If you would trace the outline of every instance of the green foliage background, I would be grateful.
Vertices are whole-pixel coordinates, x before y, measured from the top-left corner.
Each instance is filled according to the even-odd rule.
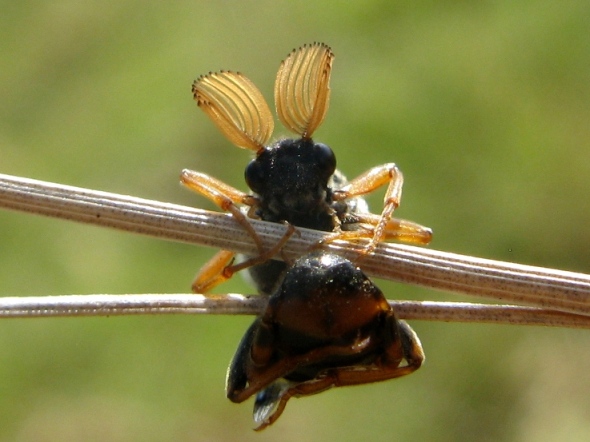
[[[203,171],[245,190],[242,174],[250,155],[227,142],[197,108],[189,91],[194,78],[211,70],[230,69],[246,72],[270,100],[277,66],[293,47],[317,40],[331,44],[335,53],[330,112],[316,138],[334,147],[341,169],[351,177],[377,164],[395,161],[407,177],[400,215],[434,228],[433,248],[484,257],[585,272],[590,268],[590,151],[590,3],[585,0],[410,2],[369,0],[337,4],[331,1],[118,2],[3,2],[0,18],[0,172],[4,173],[208,208],[212,205],[178,186],[178,172],[185,167]],[[589,331],[413,322],[428,355],[425,367],[406,379],[340,390],[292,401],[277,424],[259,435],[251,431],[251,402],[237,406],[224,398],[225,368],[251,317],[171,317],[3,320],[0,324],[0,441],[312,440],[497,441],[590,439],[590,335]],[[187,292],[195,272],[214,251],[2,210],[0,214],[0,295],[12,296],[102,293]],[[403,285],[379,282],[389,297],[403,299],[468,299]],[[229,292],[253,292],[239,277],[220,288]]]

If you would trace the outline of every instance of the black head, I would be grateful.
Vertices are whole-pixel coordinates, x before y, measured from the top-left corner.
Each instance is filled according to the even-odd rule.
[[[258,195],[260,202],[261,218],[270,221],[288,221],[298,226],[319,228],[313,220],[313,213],[318,212],[326,212],[326,204],[331,204],[331,192],[328,186],[328,182],[336,169],[336,159],[332,150],[325,144],[315,143],[310,139],[283,139],[274,145],[261,151],[254,160],[250,162],[245,171],[245,178],[248,185],[254,193]],[[301,218],[310,219],[310,222],[300,222]]]

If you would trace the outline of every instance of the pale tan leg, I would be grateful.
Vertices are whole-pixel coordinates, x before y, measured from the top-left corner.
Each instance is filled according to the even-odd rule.
[[[208,291],[212,288],[230,278],[233,274],[233,272],[226,272],[226,269],[229,269],[235,257],[235,253],[227,250],[219,250],[208,262],[203,265],[197,274],[192,284],[192,291],[195,293],[204,293]]]
[[[392,220],[393,212],[400,205],[403,183],[403,175],[394,163],[388,163],[371,169],[354,179],[347,185],[341,189],[334,191],[334,200],[343,200],[367,194],[386,184],[389,184],[384,198],[384,205],[381,215],[367,214],[357,214],[361,223],[372,225],[372,230],[364,230],[340,232],[335,233],[333,237],[329,237],[322,242],[330,242],[337,239],[356,239],[371,238],[363,253],[369,253],[374,250],[378,243],[386,239],[395,239],[422,244],[426,244],[430,241],[432,234],[430,229],[408,221],[398,220]]]
[[[248,259],[236,265],[232,265],[235,255],[232,251],[222,250],[215,254],[199,271],[192,284],[192,291],[195,293],[204,293],[221,283],[231,278],[237,272],[246,268],[265,262],[281,251],[282,248],[295,231],[295,227],[289,224],[287,230],[280,240],[271,248],[254,257]]]
[[[380,241],[395,240],[416,244],[424,245],[429,244],[432,239],[432,230],[426,227],[408,220],[398,219],[394,218],[389,220],[384,230]],[[353,241],[359,239],[372,239],[375,234],[375,228],[379,223],[381,219],[381,215],[369,214],[358,214],[354,215],[359,219],[359,224],[364,225],[359,230],[349,231],[340,231],[330,235],[321,241],[321,245],[327,243],[337,240],[346,240]]]
[[[210,200],[223,210],[231,213],[234,217],[249,233],[255,242],[260,254],[264,253],[263,252],[262,242],[245,215],[244,215],[236,204],[243,204],[252,207],[258,206],[258,200],[253,196],[243,192],[221,181],[202,173],[186,169],[181,172],[181,183],[190,189],[204,196]]]
[[[432,239],[432,230],[429,228],[408,220],[392,218],[387,223],[383,232],[382,240],[397,240],[411,243],[424,245],[429,244]],[[374,226],[378,224],[382,218],[380,215],[368,214],[357,215],[361,223],[365,223]]]

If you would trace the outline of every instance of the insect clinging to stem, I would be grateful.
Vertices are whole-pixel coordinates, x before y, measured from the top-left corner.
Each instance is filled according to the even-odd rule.
[[[221,208],[230,212],[250,233],[257,245],[260,256],[244,264],[232,265],[235,253],[221,250],[204,266],[193,283],[194,292],[204,292],[230,277],[236,271],[253,263],[259,264],[249,268],[250,275],[260,292],[271,295],[288,267],[282,262],[267,260],[269,253],[265,253],[260,240],[248,222],[248,216],[274,222],[286,222],[295,226],[331,232],[327,241],[338,239],[370,239],[363,252],[370,253],[381,240],[394,239],[426,245],[431,239],[431,230],[418,224],[392,217],[394,210],[399,206],[404,176],[393,162],[372,168],[349,182],[336,168],[336,159],[332,150],[325,144],[314,142],[312,136],[323,121],[329,106],[330,92],[329,84],[334,56],[332,50],[324,43],[313,43],[294,49],[281,64],[278,70],[274,91],[277,114],[283,125],[300,137],[293,139],[280,139],[267,147],[274,128],[272,113],[258,88],[245,76],[238,72],[221,71],[201,76],[194,83],[192,89],[195,101],[225,136],[236,146],[255,152],[255,157],[245,169],[245,179],[253,194],[248,194],[205,174],[186,169],[182,171],[181,180],[184,185],[208,198]],[[387,184],[381,215],[370,214],[361,196]],[[249,207],[245,215],[237,205]]]
[[[327,145],[313,141],[312,137],[326,115],[330,93],[329,82],[334,55],[326,44],[316,43],[293,50],[279,67],[275,84],[275,100],[278,117],[286,127],[300,137],[295,139],[281,139],[267,147],[274,127],[272,114],[261,93],[248,78],[237,72],[223,71],[200,76],[193,85],[194,98],[223,134],[236,146],[254,151],[256,156],[245,169],[245,179],[253,194],[247,194],[205,174],[184,169],[181,176],[183,184],[209,198],[221,208],[230,212],[251,233],[260,255],[233,266],[234,252],[221,251],[202,269],[193,284],[193,291],[202,292],[225,280],[238,270],[247,268],[260,293],[269,296],[265,309],[245,333],[227,372],[226,393],[229,399],[239,404],[255,394],[254,417],[260,430],[275,422],[282,413],[289,399],[318,393],[333,387],[362,384],[400,377],[415,371],[425,360],[419,339],[407,323],[399,320],[380,290],[352,261],[322,250],[316,250],[290,264],[271,260],[297,226],[330,232],[327,241],[338,239],[369,239],[363,253],[370,253],[380,241],[391,238],[426,245],[431,239],[431,230],[413,222],[393,218],[393,213],[400,203],[403,177],[396,165],[391,163],[373,168],[349,182],[336,168],[336,156]],[[249,217],[275,222],[287,222],[291,228],[280,243],[266,251],[248,221]],[[361,196],[388,184],[381,215],[371,214]],[[237,205],[248,206],[244,214]]]

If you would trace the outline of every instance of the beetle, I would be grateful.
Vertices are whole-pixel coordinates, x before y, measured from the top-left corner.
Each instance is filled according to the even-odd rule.
[[[204,195],[224,210],[229,211],[249,232],[258,247],[260,255],[237,265],[232,265],[235,254],[225,250],[219,251],[201,270],[192,284],[193,292],[202,293],[230,277],[235,271],[248,267],[251,278],[261,294],[269,295],[274,292],[287,268],[285,263],[268,259],[276,250],[264,251],[261,242],[246,218],[251,217],[273,222],[284,222],[300,227],[332,232],[325,241],[337,239],[370,239],[363,253],[370,253],[381,239],[395,239],[422,244],[430,243],[432,230],[412,222],[391,217],[400,203],[403,175],[395,164],[391,163],[375,167],[349,182],[336,168],[336,158],[330,146],[313,141],[312,136],[321,124],[328,110],[330,91],[329,84],[334,55],[331,49],[323,43],[313,43],[294,49],[281,64],[277,74],[274,91],[277,114],[283,125],[300,137],[295,139],[281,139],[267,147],[274,127],[272,114],[261,93],[251,81],[239,72],[221,71],[201,76],[193,83],[192,92],[198,105],[229,140],[238,147],[254,151],[256,156],[245,169],[245,179],[253,194],[248,194],[205,174],[186,169],[181,172],[181,182],[190,189]],[[370,192],[388,183],[383,209],[380,215],[371,214],[361,196]],[[245,205],[248,209],[245,215],[237,205]]]
[[[425,358],[419,338],[406,322],[398,319],[380,289],[352,262],[338,255],[322,251],[316,251],[300,258],[289,268],[276,291],[269,299],[265,309],[249,328],[242,339],[228,369],[226,383],[226,394],[231,401],[239,403],[256,394],[253,415],[260,431],[278,419],[290,398],[315,394],[333,387],[363,384],[400,377],[411,373],[421,366]]]

